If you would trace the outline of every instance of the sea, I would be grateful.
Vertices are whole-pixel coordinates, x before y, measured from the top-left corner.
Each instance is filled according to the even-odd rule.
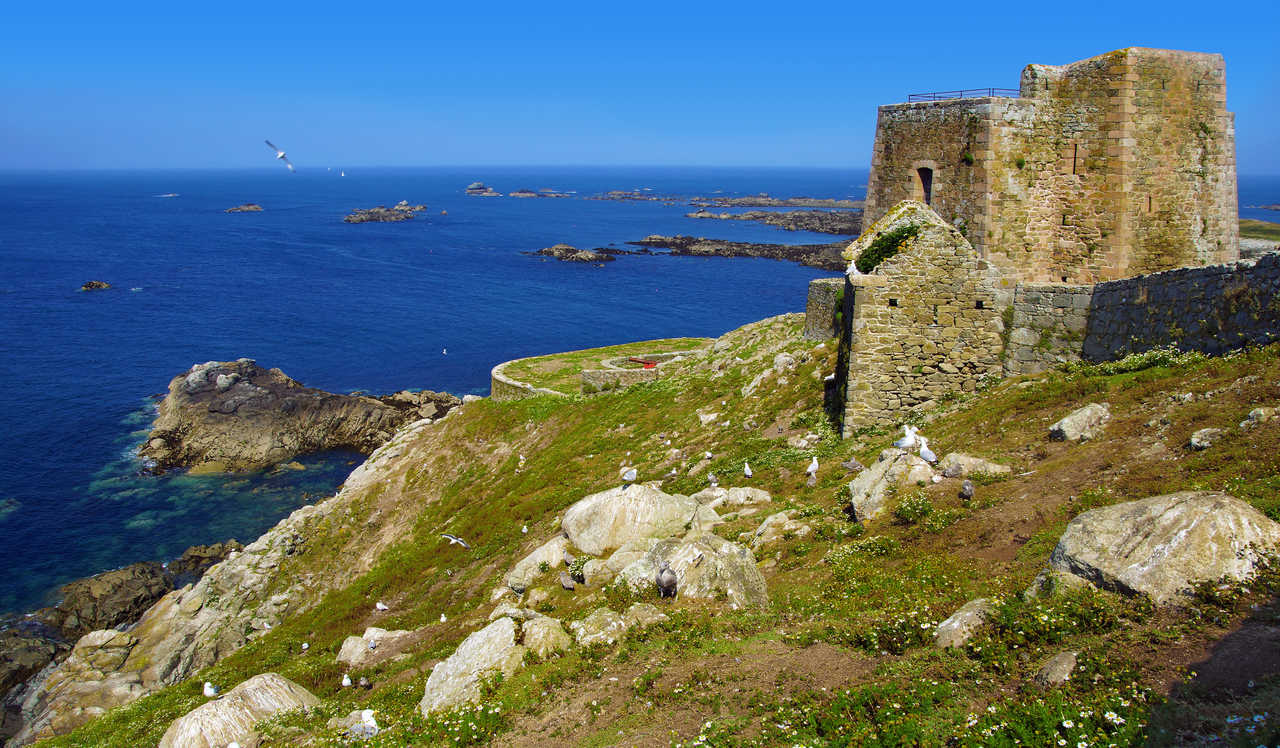
[[[686,219],[688,197],[755,195],[863,198],[868,173],[857,169],[529,168],[305,168],[293,174],[275,164],[258,170],[0,173],[0,549],[0,612],[29,610],[53,601],[59,584],[142,560],[168,560],[189,546],[235,538],[247,544],[297,507],[332,494],[362,457],[342,452],[302,457],[304,468],[222,476],[146,475],[136,455],[170,379],[198,362],[249,357],[320,390],[382,394],[410,388],[487,395],[492,366],[519,357],[661,337],[714,336],[769,315],[803,311],[808,281],[831,273],[768,259],[623,256],[603,267],[566,263],[526,254],[557,243],[621,248],[650,234],[689,234],[753,242],[806,243],[835,241],[831,235],[787,231],[753,222]],[[344,224],[349,211],[403,201],[428,206],[412,220],[397,223]],[[550,189],[570,194],[564,198],[475,197],[464,192],[476,180],[502,191]],[[674,201],[589,200],[612,189],[685,198]],[[223,212],[248,201],[264,207],[260,213]],[[89,279],[109,282],[110,290],[82,292]]]
[[[301,457],[303,468],[219,476],[149,475],[135,456],[170,379],[198,362],[249,357],[324,391],[383,394],[405,389],[486,395],[492,366],[512,358],[661,337],[714,336],[769,315],[803,311],[808,281],[833,273],[768,259],[623,256],[603,267],[558,262],[527,254],[562,241],[583,248],[616,247],[652,234],[688,234],[751,242],[824,243],[836,237],[780,229],[751,222],[688,219],[688,197],[769,195],[862,199],[868,175],[865,169],[735,168],[300,168],[295,175],[273,164],[271,169],[71,172],[0,172],[0,548],[0,612],[24,611],[52,602],[64,582],[139,561],[171,559],[189,546],[235,538],[247,544],[294,509],[331,495],[362,457],[345,451]],[[402,201],[428,206],[417,218],[399,223],[344,224],[349,211]],[[1240,177],[1240,206],[1280,203],[1280,177]],[[477,180],[501,192],[548,189],[570,194],[563,198],[474,197],[463,190]],[[673,201],[591,200],[613,189],[680,198]],[[1280,221],[1280,213],[1241,207],[1241,216]],[[247,201],[262,205],[262,213],[223,212]],[[79,291],[89,279],[110,282],[106,291]]]

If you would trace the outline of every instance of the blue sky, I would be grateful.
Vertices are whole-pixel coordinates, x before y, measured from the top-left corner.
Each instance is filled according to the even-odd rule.
[[[264,137],[282,145],[300,167],[373,165],[677,164],[865,167],[869,163],[877,104],[901,101],[911,92],[971,87],[1015,87],[1026,62],[1061,64],[1129,45],[1223,53],[1227,61],[1228,107],[1236,113],[1239,172],[1280,175],[1280,1],[1013,3],[576,3],[550,2],[305,4],[117,3],[14,3],[0,25],[0,168],[152,168],[268,166]]]

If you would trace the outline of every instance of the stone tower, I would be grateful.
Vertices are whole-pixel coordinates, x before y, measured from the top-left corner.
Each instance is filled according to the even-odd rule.
[[[870,226],[901,200],[922,200],[962,232],[977,252],[1010,279],[1043,282],[1094,283],[1174,268],[1231,261],[1238,257],[1237,197],[1233,114],[1226,110],[1225,67],[1221,55],[1129,47],[1064,66],[1028,65],[1022,73],[1019,96],[952,99],[880,106],[863,226]]]

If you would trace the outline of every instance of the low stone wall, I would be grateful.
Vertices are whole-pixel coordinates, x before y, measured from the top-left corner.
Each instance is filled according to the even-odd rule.
[[[844,277],[814,279],[809,283],[806,310],[805,326],[803,334],[804,338],[812,340],[824,340],[838,335],[840,331],[837,322],[837,315],[846,281]]]
[[[490,397],[496,401],[512,401],[540,395],[548,395],[565,396],[565,394],[554,390],[543,388],[538,388],[531,385],[514,379],[506,375],[503,370],[507,365],[526,359],[516,359],[511,361],[504,362],[494,367],[491,371],[491,390]]]
[[[1093,286],[1079,285],[1022,283],[1015,287],[1013,305],[1004,311],[1007,327],[1004,354],[1004,372],[1006,376],[1038,373],[1062,364],[1080,360],[1082,345],[1088,325]]]
[[[627,387],[640,383],[654,380],[663,375],[662,364],[686,356],[687,352],[670,353],[644,354],[635,357],[657,362],[659,366],[649,369],[624,367],[631,357],[609,359],[602,362],[603,369],[581,371],[581,393],[590,394]]]
[[[1262,345],[1280,340],[1280,254],[1271,253],[1256,259],[1203,267],[1185,268],[1099,284],[1093,288],[1088,326],[1082,345],[1082,357],[1092,361],[1110,360],[1165,345],[1217,355],[1249,345]]]

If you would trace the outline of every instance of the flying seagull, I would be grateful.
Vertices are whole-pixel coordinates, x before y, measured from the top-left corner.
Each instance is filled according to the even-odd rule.
[[[284,150],[279,148],[268,140],[263,141],[275,152],[275,158],[282,161],[287,168],[292,172],[295,172],[295,168],[288,159]]]
[[[471,547],[466,541],[456,536],[446,533],[440,535],[452,544],[458,544],[469,550]]]

